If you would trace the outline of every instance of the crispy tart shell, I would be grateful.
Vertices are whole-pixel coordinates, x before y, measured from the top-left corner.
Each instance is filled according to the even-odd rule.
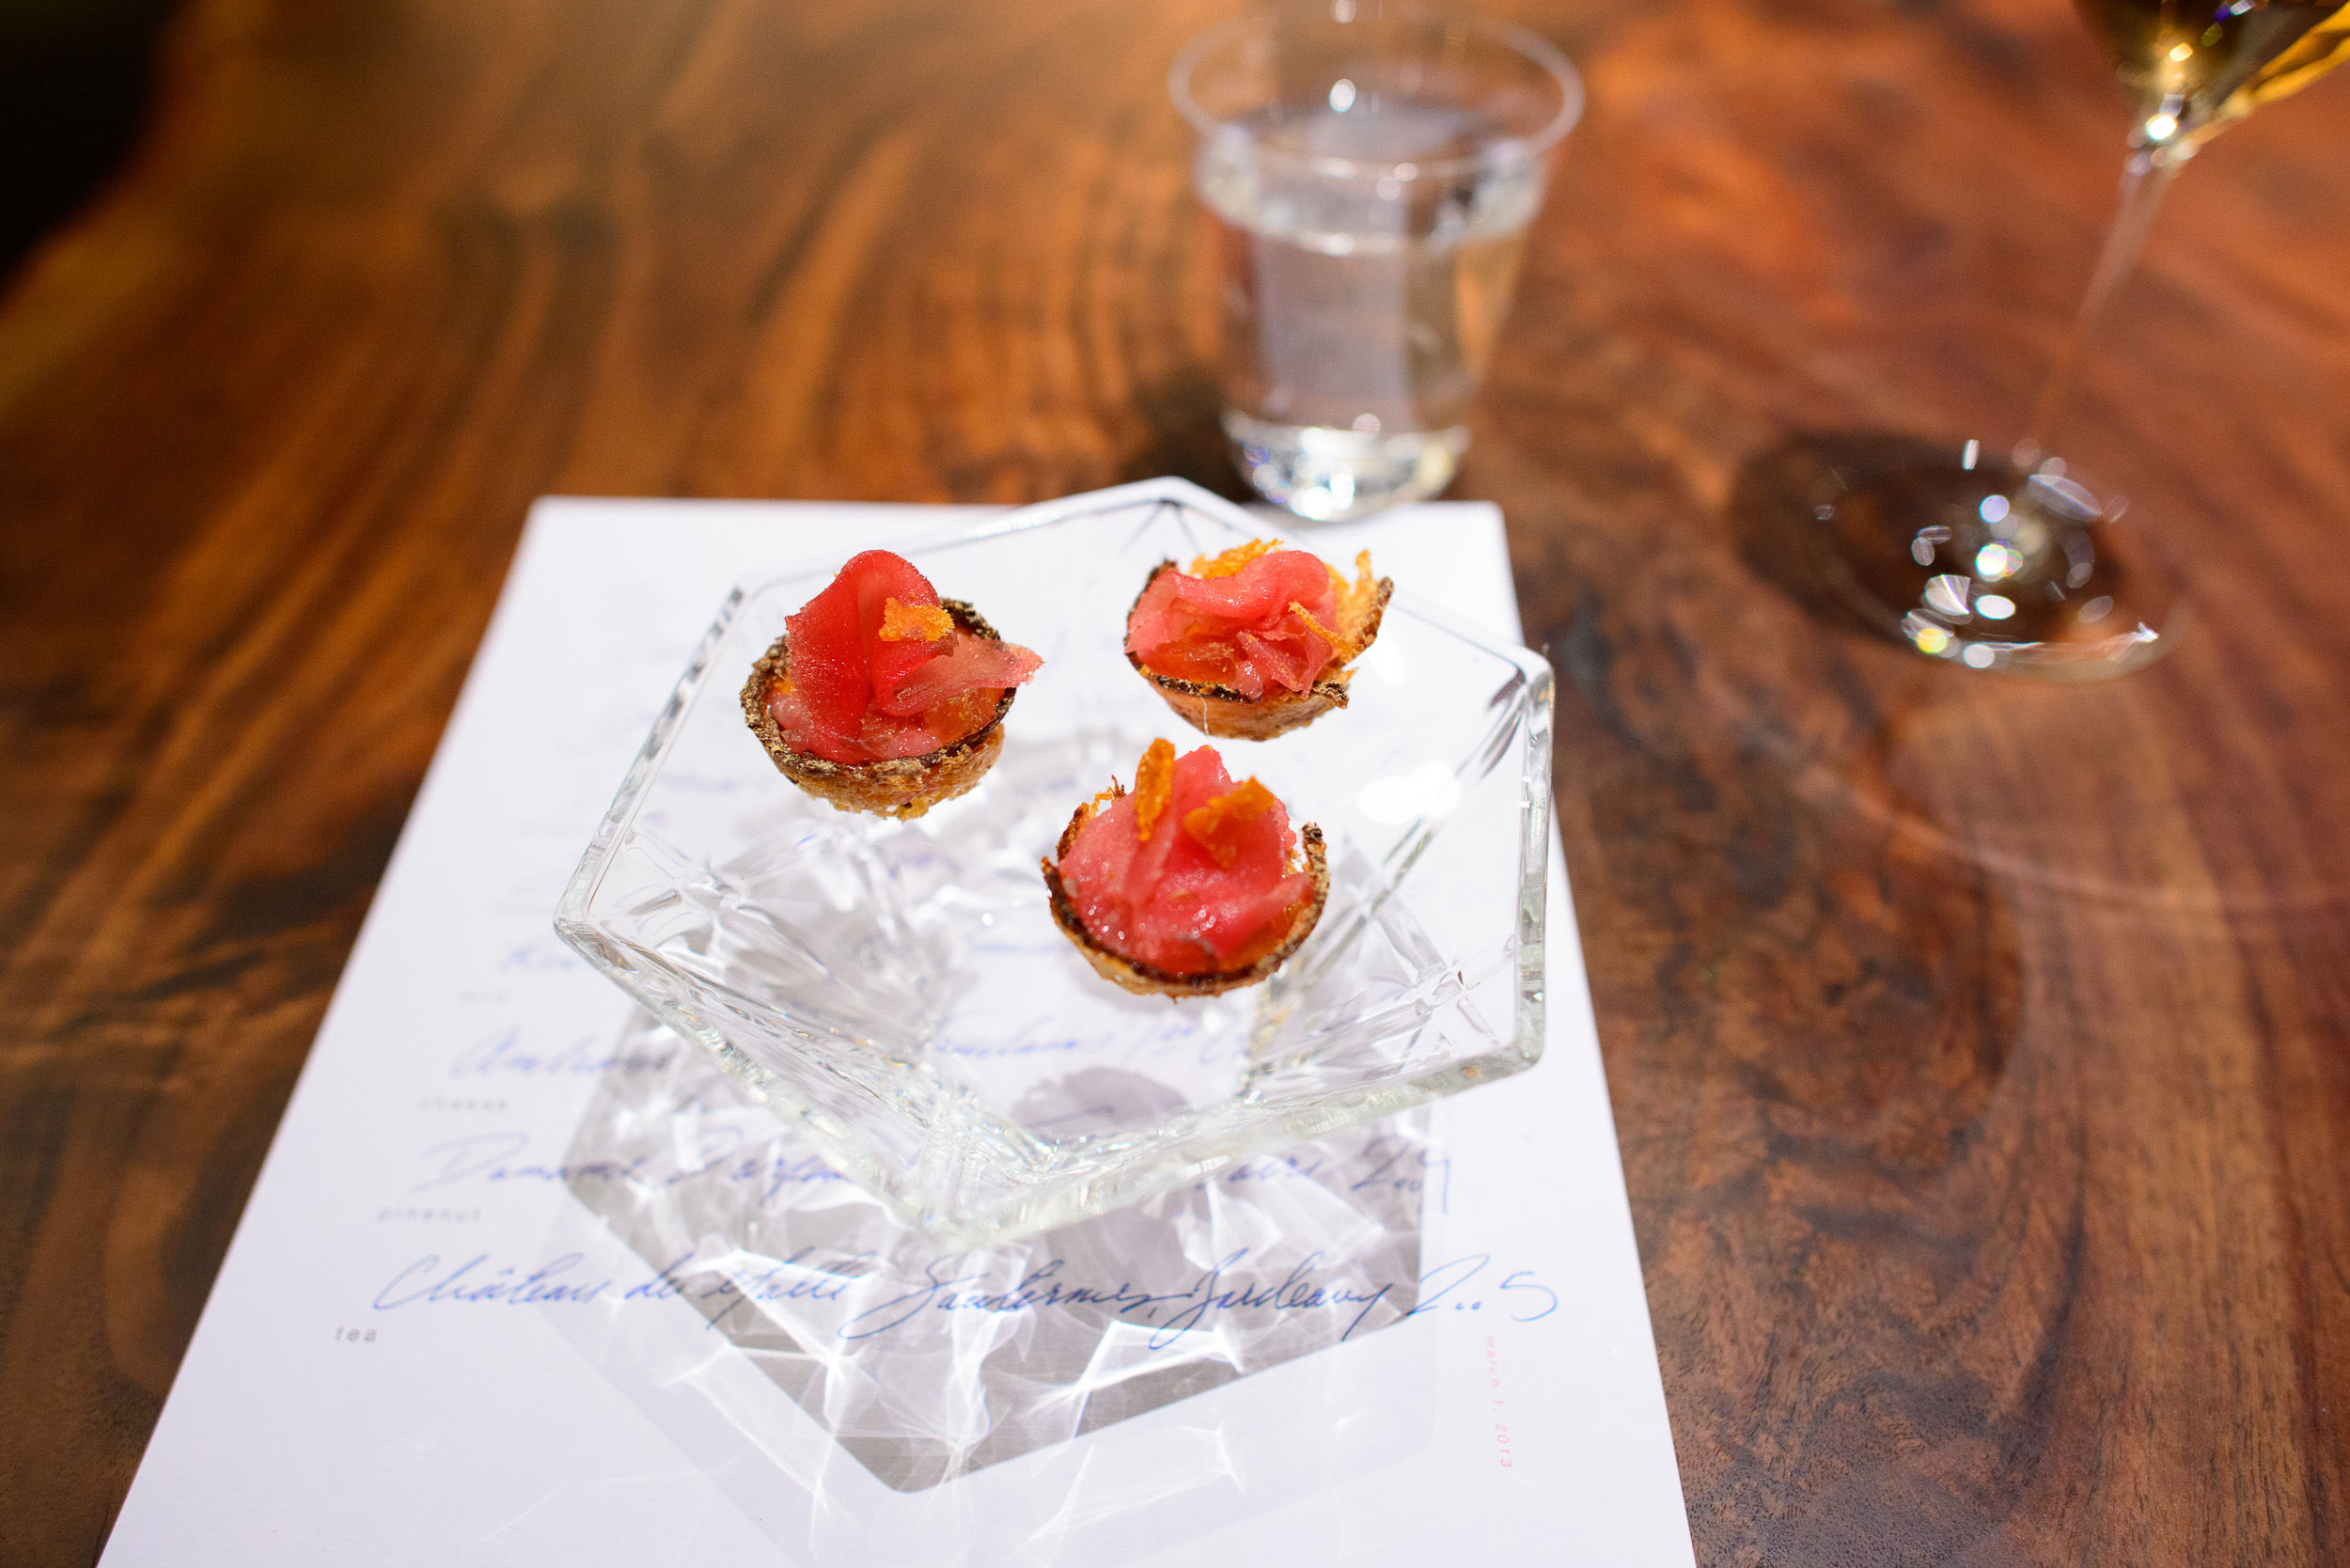
[[[1125,958],[1099,943],[1086,928],[1058,870],[1058,860],[1069,853],[1080,829],[1101,805],[1099,799],[1079,807],[1058,840],[1054,856],[1041,862],[1055,921],[1101,977],[1134,994],[1175,997],[1214,996],[1262,982],[1297,950],[1317,925],[1327,901],[1329,881],[1324,835],[1318,825],[1308,823],[1301,830],[1306,871],[1312,877],[1312,891],[1294,915],[1289,933],[1278,946],[1246,968],[1194,974],[1178,974]]]
[[[996,760],[1004,744],[1003,721],[1011,706],[1017,688],[1007,687],[995,713],[980,729],[943,748],[915,757],[859,763],[836,762],[792,747],[769,711],[768,695],[788,669],[788,636],[779,636],[755,664],[741,695],[744,718],[783,775],[805,791],[842,809],[905,819],[919,817],[932,807],[974,789]],[[941,604],[961,630],[998,642],[1001,636],[967,603],[942,599]]]
[[[1305,691],[1277,690],[1255,699],[1233,688],[1183,680],[1152,672],[1130,652],[1129,661],[1177,714],[1209,737],[1268,740],[1308,724],[1324,713],[1347,706],[1351,666],[1335,666]],[[1393,588],[1392,579],[1380,578],[1377,594],[1360,630],[1353,632],[1366,649],[1375,639]],[[1174,560],[1164,560],[1151,572],[1143,591],[1162,573],[1176,568]],[[1140,593],[1129,612],[1129,623],[1140,602]],[[1341,625],[1340,635],[1348,635],[1351,629]]]

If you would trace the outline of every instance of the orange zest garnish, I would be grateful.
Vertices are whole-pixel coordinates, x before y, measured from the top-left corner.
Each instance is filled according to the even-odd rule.
[[[1237,846],[1226,840],[1229,826],[1258,817],[1277,805],[1277,797],[1253,776],[1227,793],[1211,799],[1207,804],[1185,814],[1183,823],[1186,832],[1211,854],[1220,867],[1230,868],[1237,856]]]
[[[882,641],[899,642],[909,640],[933,642],[948,636],[954,629],[951,616],[941,606],[906,605],[893,596],[885,600],[884,612],[879,636]]]
[[[1214,579],[1236,575],[1254,560],[1280,547],[1278,539],[1252,541],[1213,557],[1202,556],[1195,558],[1187,574],[1195,578]]]
[[[1173,792],[1175,752],[1172,744],[1162,738],[1152,741],[1138,762],[1136,782],[1136,823],[1137,840],[1148,841],[1155,824],[1169,804]]]
[[[1287,608],[1301,619],[1308,630],[1330,645],[1334,663],[1342,665],[1350,660],[1357,651],[1350,639],[1345,639],[1324,626],[1299,603],[1292,601]]]

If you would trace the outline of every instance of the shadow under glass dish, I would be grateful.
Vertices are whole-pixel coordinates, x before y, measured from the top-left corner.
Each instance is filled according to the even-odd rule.
[[[1844,471],[1815,499],[1813,544],[1830,586],[1871,624],[1922,653],[1973,668],[2079,678],[2124,674],[2167,651],[2185,623],[2185,603],[2170,576],[2123,518],[2122,499],[2093,488],[2052,451],[2075,377],[2091,337],[2131,271],[2170,180],[2211,136],[2255,108],[2316,81],[2350,52],[2350,8],[2338,0],[2076,0],[2084,20],[2111,55],[2135,113],[2118,210],[2076,321],[2034,409],[2027,436],[2003,458],[1971,439]]]
[[[1551,682],[1539,656],[1497,643],[1398,588],[1376,643],[1357,662],[1350,706],[1274,742],[1215,742],[1235,776],[1255,775],[1329,840],[1332,895],[1314,934],[1265,985],[1183,1003],[1129,995],[1097,977],[1052,921],[1039,866],[1075,809],[1164,735],[1184,749],[1205,742],[1172,714],[1123,658],[1124,614],[1153,565],[1218,552],[1260,534],[1258,520],[1183,481],[1162,480],[1058,503],[901,550],[932,582],[1046,660],[1011,709],[1003,756],[976,790],[909,822],[837,811],[783,780],[743,722],[733,694],[758,654],[838,567],[836,559],[736,590],[708,635],[565,892],[556,926],[571,944],[907,1223],[948,1246],[995,1244],[1194,1183],[1238,1160],[1522,1070],[1541,1052]]]
[[[1358,1473],[1413,1459],[1428,1433],[1382,1405],[1383,1387],[1313,1354],[1405,1322],[1419,1304],[1425,1227],[1441,1214],[1450,1162],[1425,1109],[1330,1135],[1307,1151],[1241,1163],[1213,1179],[941,1267],[935,1248],[834,1173],[708,1061],[640,1011],[620,1037],[561,1165],[576,1203],[708,1322],[709,1336],[677,1336],[632,1313],[562,1320],[577,1345],[624,1389],[652,1385],[668,1400],[698,1391],[754,1446],[768,1436],[757,1400],[716,1395],[708,1373],[711,1343],[722,1339],[883,1486],[916,1494],[1284,1365],[1319,1383],[1317,1411],[1354,1434],[1321,1453]],[[1083,1466],[1085,1502],[1098,1513],[1163,1503],[1171,1484],[1164,1466],[1135,1466],[1121,1481]],[[1190,1466],[1173,1485],[1219,1516],[1229,1509],[1230,1476],[1222,1466]],[[717,1466],[744,1482],[753,1510],[775,1502],[766,1467]],[[1223,1311],[1216,1296],[1262,1304],[1277,1287],[1289,1309]],[[1195,1419],[1246,1445],[1229,1405]],[[940,1312],[940,1301],[1017,1303],[1017,1310]]]
[[[1582,87],[1571,65],[1548,42],[1523,29],[1463,13],[1429,11],[1361,0],[1251,14],[1211,31],[1183,50],[1169,74],[1172,98],[1200,135],[1194,182],[1211,221],[1220,274],[1226,431],[1239,472],[1263,496],[1311,521],[1352,518],[1441,492],[1468,443],[1467,410],[1510,304],[1528,227],[1543,198],[1547,155],[1581,114]]]

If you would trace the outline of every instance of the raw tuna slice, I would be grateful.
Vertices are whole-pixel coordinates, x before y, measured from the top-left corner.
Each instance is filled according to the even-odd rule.
[[[1253,700],[1272,690],[1304,691],[1348,651],[1335,647],[1340,585],[1325,563],[1307,552],[1274,548],[1271,541],[1260,541],[1194,564],[1191,573],[1164,570],[1150,584],[1129,616],[1127,651],[1148,670],[1169,678],[1234,689]]]
[[[1082,825],[1056,868],[1082,923],[1095,942],[1126,959],[1180,976],[1245,969],[1288,938],[1296,912],[1314,893],[1313,878],[1296,871],[1296,842],[1283,804],[1253,777],[1235,786],[1215,750],[1203,746],[1178,758],[1169,743],[1160,739],[1144,754],[1134,792],[1117,797]]]
[[[834,762],[854,763],[922,756],[969,735],[994,716],[1005,689],[1025,683],[1042,662],[1032,651],[960,629],[928,580],[909,562],[887,551],[868,551],[847,561],[834,581],[787,621],[789,658],[786,676],[771,692],[768,708],[790,746]]]

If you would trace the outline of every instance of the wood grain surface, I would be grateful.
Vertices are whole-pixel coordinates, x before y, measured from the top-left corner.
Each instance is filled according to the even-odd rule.
[[[2350,81],[2327,82],[2220,138],[2182,180],[2083,391],[2073,449],[2180,565],[2201,616],[2171,659],[2118,684],[2056,688],[1927,665],[1810,611],[1786,566],[1794,437],[1876,428],[2013,437],[2080,290],[2110,200],[2123,120],[2101,63],[2060,0],[1496,0],[1584,62],[1591,111],[1566,148],[1456,494],[1504,507],[1528,628],[1562,673],[1558,794],[1695,1541],[1705,1564],[2350,1563]],[[1015,502],[1171,471],[1230,488],[1214,425],[1214,296],[1165,65],[1224,6],[1091,0],[196,0],[170,38],[157,118],[126,175],[8,282],[0,337],[0,1560],[78,1565],[97,1557],[490,607],[529,499],[545,492]]]

